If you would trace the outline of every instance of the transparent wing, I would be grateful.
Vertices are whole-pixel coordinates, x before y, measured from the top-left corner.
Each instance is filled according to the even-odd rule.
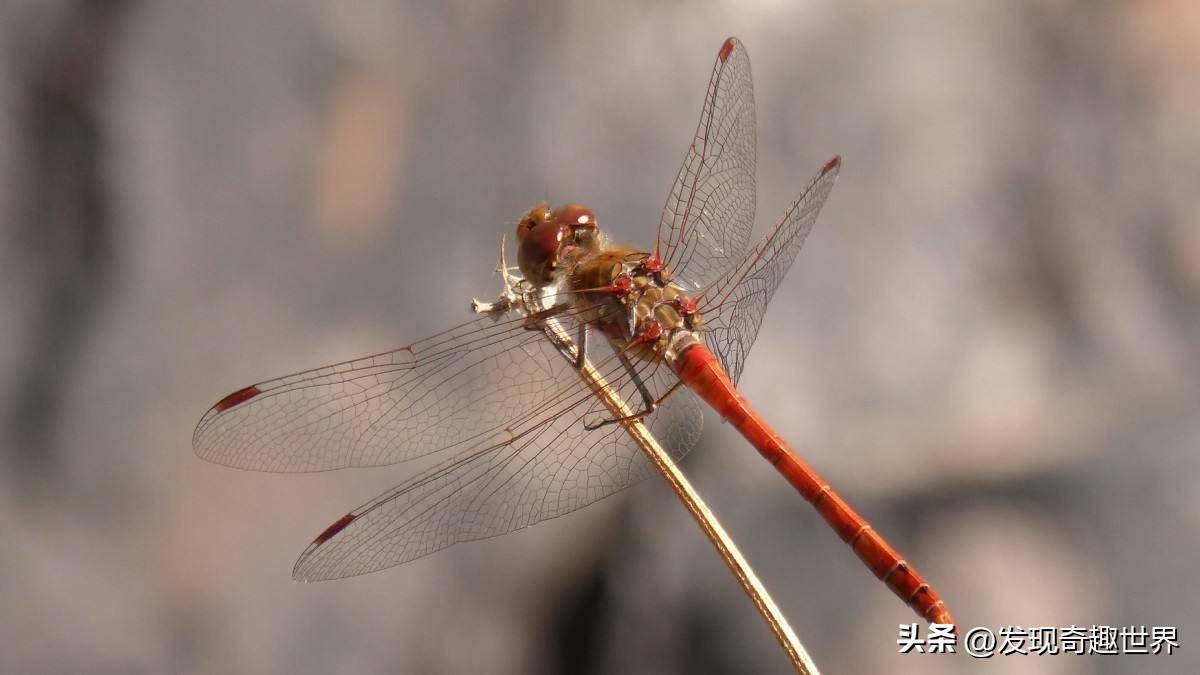
[[[623,428],[615,424],[591,427],[613,416],[542,330],[552,324],[574,340],[579,324],[578,313],[560,305],[538,313],[537,325],[525,319],[477,319],[401,349],[259,383],[226,396],[205,414],[193,435],[196,453],[207,460],[247,469],[287,472],[387,464],[437,453],[441,462],[344,517],[321,534],[297,562],[295,577],[312,581],[354,575],[402,563],[459,542],[503,534],[585,506],[648,476],[651,468]],[[677,380],[662,362],[621,363],[605,340],[589,339],[589,357],[613,389],[636,411],[645,407],[643,392],[653,400],[663,397]],[[697,440],[704,420],[698,401],[686,390],[677,390],[644,421],[676,459],[687,453]]]
[[[705,341],[710,349],[718,358],[733,381],[738,382],[747,355],[756,338],[767,305],[794,261],[831,191],[841,167],[841,157],[836,157],[829,161],[787,210],[779,223],[735,266],[703,289],[699,295],[698,303],[706,328]]]
[[[196,454],[209,461],[238,468],[276,472],[302,472],[392,464],[484,438],[542,408],[559,387],[579,381],[570,366],[539,330],[531,330],[523,317],[500,319],[482,317],[396,350],[265,381],[235,392],[214,405],[198,423],[192,440]],[[571,322],[574,316],[563,305],[546,312],[562,314],[563,322]]]
[[[749,59],[740,41],[732,37],[727,39],[718,53],[696,131],[664,207],[659,226],[655,251],[675,273],[703,287],[725,272],[744,255],[754,225],[755,207],[755,108]]]
[[[496,536],[573,511],[611,494],[651,474],[652,468],[622,426],[611,424],[590,430],[587,425],[611,416],[601,401],[583,386],[577,373],[571,372],[546,399],[547,408],[536,413],[530,422],[510,434],[507,430],[456,449],[451,458],[347,514],[321,533],[299,558],[292,573],[297,580],[316,581],[363,574],[406,562],[460,542]],[[704,418],[698,400],[687,390],[678,390],[646,420],[647,425],[674,457],[680,458],[695,444]],[[637,401],[639,396],[634,376],[612,356],[596,366],[626,401]],[[666,365],[642,363],[634,370],[648,390],[660,397],[676,380]]]

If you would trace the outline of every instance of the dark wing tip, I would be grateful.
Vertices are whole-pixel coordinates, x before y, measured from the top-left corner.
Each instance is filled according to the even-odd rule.
[[[322,580],[330,577],[314,574],[313,570],[307,569],[312,557],[319,548],[342,531],[357,518],[357,514],[352,512],[346,514],[321,532],[305,550],[296,562],[292,574],[294,580],[303,582]]]
[[[255,385],[251,385],[227,395],[219,401],[213,406],[213,410],[219,412],[223,412],[249,400],[262,393],[260,389]]]
[[[839,154],[828,161],[822,170],[821,177],[833,171],[840,170],[842,159]]]
[[[312,547],[319,547],[344,529],[356,518],[356,514],[352,513],[348,513],[327,528],[313,540]]]
[[[737,37],[729,36],[724,42],[718,54],[718,58],[721,62],[725,62],[729,57],[738,43]]]

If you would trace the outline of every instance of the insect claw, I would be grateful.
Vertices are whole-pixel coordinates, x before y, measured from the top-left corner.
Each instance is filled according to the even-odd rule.
[[[601,428],[605,426],[610,423],[616,421],[612,419],[607,419],[596,423],[592,423],[585,421],[583,425],[586,431],[593,431]]]
[[[584,422],[584,428],[589,431],[599,429],[609,425],[635,421],[643,419],[653,412],[653,408],[649,408],[640,412],[621,417],[606,418],[599,422],[595,423]]]

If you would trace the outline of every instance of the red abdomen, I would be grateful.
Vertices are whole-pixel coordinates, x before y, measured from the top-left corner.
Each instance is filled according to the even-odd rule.
[[[702,344],[696,344],[686,349],[671,363],[680,379],[739,431],[813,506],[877,577],[927,621],[952,625],[953,620],[944,603],[930,585],[859,515],[774,432],[750,406],[731,381],[713,354]]]

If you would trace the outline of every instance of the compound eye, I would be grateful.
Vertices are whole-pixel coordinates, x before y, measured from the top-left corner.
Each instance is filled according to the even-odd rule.
[[[519,222],[516,228],[516,233],[517,241],[520,242],[524,240],[530,230],[533,228],[534,224],[532,220],[526,217]]]
[[[518,265],[525,278],[536,285],[542,286],[551,282],[557,262],[561,246],[569,231],[567,227],[559,223],[551,221],[533,225],[527,229],[518,246]]]
[[[518,242],[522,241],[529,232],[533,228],[540,224],[548,222],[552,219],[552,213],[547,204],[541,203],[536,206],[526,213],[519,222],[516,228],[516,234]]]
[[[572,228],[578,228],[582,227],[591,228],[596,228],[596,221],[594,213],[586,207],[580,204],[569,204],[558,207],[553,213],[553,219]]]

